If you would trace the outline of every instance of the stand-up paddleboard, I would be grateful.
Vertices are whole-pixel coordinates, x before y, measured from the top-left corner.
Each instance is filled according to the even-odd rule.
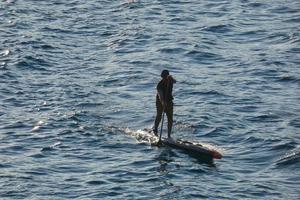
[[[189,141],[180,139],[173,139],[161,138],[161,144],[167,146],[183,150],[188,153],[201,157],[205,157],[209,159],[220,159],[222,158],[222,154],[216,150],[211,147],[210,147],[207,145],[199,143]],[[148,132],[154,135],[152,131],[148,130]]]
[[[221,159],[223,155],[216,150],[205,146],[200,144],[201,143],[194,143],[189,141],[178,139],[170,139],[162,138],[161,141],[161,143],[170,147],[184,150],[185,151],[188,153],[192,153],[192,154],[200,156],[205,156],[214,159]]]

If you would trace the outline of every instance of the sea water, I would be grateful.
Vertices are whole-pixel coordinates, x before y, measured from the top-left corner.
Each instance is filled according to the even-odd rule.
[[[66,1],[2,0],[0,6],[0,199],[208,199],[300,199],[300,67],[300,2],[292,0],[255,1],[243,0],[134,0],[70,0]],[[155,106],[156,85],[163,69],[168,69],[177,82],[174,86],[174,124],[172,137],[197,141],[212,145],[221,151],[225,157],[212,163],[205,163],[179,150],[150,145],[152,138],[142,131],[152,127],[156,113]]]

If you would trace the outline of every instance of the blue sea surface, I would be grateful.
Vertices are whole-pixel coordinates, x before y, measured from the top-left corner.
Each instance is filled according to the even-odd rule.
[[[280,199],[297,200],[300,196],[300,1],[290,0],[257,1],[243,0],[113,0],[67,0],[1,0],[0,6],[0,199],[211,199],[228,199],[232,200],[249,199]],[[152,127],[156,113],[155,106],[156,85],[162,69],[168,69],[177,81],[174,87],[174,126],[172,136],[205,143],[213,146],[225,156],[221,159],[208,164],[180,150],[150,145],[143,129]]]

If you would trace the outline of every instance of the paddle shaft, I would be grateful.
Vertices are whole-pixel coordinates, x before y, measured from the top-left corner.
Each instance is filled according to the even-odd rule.
[[[161,128],[159,139],[159,143],[161,141],[162,133],[163,129],[164,117],[165,108],[164,108],[162,113],[162,117]]]

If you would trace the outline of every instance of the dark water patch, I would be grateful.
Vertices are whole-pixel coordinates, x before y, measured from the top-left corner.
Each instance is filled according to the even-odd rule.
[[[124,8],[129,9],[136,9],[143,8],[144,6],[144,5],[141,1],[137,0],[130,0],[126,2],[119,5],[118,7],[121,9],[126,9]]]
[[[15,167],[11,164],[5,163],[0,163],[0,168],[10,168]]]
[[[226,33],[231,32],[234,27],[231,25],[217,25],[213,26],[210,26],[202,29],[202,31],[205,31],[215,33],[219,33],[223,34]]]
[[[259,108],[259,107],[252,105],[238,105],[240,106],[235,106],[234,109],[234,111],[246,113],[251,113],[256,112]]]
[[[283,14],[288,14],[286,13],[292,14],[294,13],[299,14],[299,10],[295,7],[291,7],[283,5],[277,7],[276,8],[270,9],[270,12],[274,13]]]
[[[26,194],[26,190],[24,189],[22,190],[10,190],[3,192],[1,192],[1,197],[6,198],[12,199],[17,197],[17,199],[23,199],[30,198],[28,197],[32,195]]]
[[[288,23],[300,23],[300,17],[299,17],[295,16],[297,17],[292,17],[288,19],[284,20],[283,21],[283,22]]]
[[[130,61],[129,62],[129,63],[135,66],[140,67],[146,67],[151,65],[153,63],[149,61],[137,60],[132,60]]]
[[[246,43],[258,42],[264,40],[266,33],[266,31],[264,30],[257,29],[259,30],[253,30],[245,31],[239,34],[238,33],[237,42],[240,43],[242,41]],[[247,38],[247,40],[241,39],[243,38]]]
[[[214,61],[219,61],[223,59],[220,55],[214,53],[201,51],[196,50],[192,50],[190,51],[186,53],[185,52],[185,57],[186,56],[195,60],[201,63],[209,63],[213,61],[216,62]]]
[[[95,181],[88,181],[87,184],[92,185],[102,185],[107,184],[107,182],[98,180],[93,180]]]
[[[41,152],[49,152],[57,150],[53,147],[51,146],[50,146],[48,147],[43,147],[41,150]]]
[[[16,152],[23,152],[27,150],[28,149],[24,146],[18,145],[12,145],[14,146],[10,146],[6,148],[6,151],[14,152],[18,153]]]
[[[296,128],[300,128],[300,118],[295,118],[291,120],[290,120],[288,124]]]
[[[80,103],[76,106],[83,108],[93,108],[101,106],[103,106],[103,103],[91,102],[83,102],[81,103]]]
[[[248,131],[244,134],[247,136],[244,137],[242,141],[243,145],[254,146],[256,146],[257,144],[261,144],[260,145],[268,143],[269,142],[264,139],[266,138],[259,137],[257,132],[259,131],[253,130],[252,131]],[[248,150],[251,151],[251,149]]]
[[[76,32],[72,31],[74,30],[68,29],[57,28],[49,27],[43,27],[41,30],[41,31],[49,33],[65,34],[69,35],[76,34]]]
[[[184,52],[185,50],[181,48],[163,48],[158,50],[162,53],[167,53],[171,54],[180,53]]]
[[[296,47],[292,47],[294,48],[291,48],[287,51],[290,53],[300,53],[300,48]]]
[[[300,77],[295,77],[297,76],[289,75],[291,76],[286,76],[276,77],[277,81],[277,82],[288,83],[300,83]]]
[[[289,42],[291,39],[290,35],[287,33],[275,33],[270,35],[269,34],[266,38],[267,40],[271,40],[267,42],[271,43],[276,44],[277,44]]]
[[[264,68],[257,70],[251,72],[251,75],[260,77],[264,77],[268,78],[268,77],[272,78],[277,76],[281,73],[279,71],[275,69],[268,68],[262,69]],[[270,62],[267,64],[272,65],[276,63],[272,62],[270,64]]]
[[[12,129],[23,128],[27,128],[29,127],[25,122],[21,121],[15,121],[17,122],[13,122],[7,125],[5,125],[1,128],[6,129]]]
[[[265,123],[268,122],[270,123],[275,122],[279,122],[283,120],[280,116],[273,114],[259,114],[261,115],[251,117],[247,117],[247,120],[253,122]]]
[[[53,50],[58,49],[54,46],[49,44],[42,44],[38,45],[33,45],[31,46],[35,49],[39,49],[46,50],[48,51],[49,50]],[[63,53],[61,50],[60,52],[56,52],[59,53]]]
[[[289,150],[294,149],[297,145],[297,143],[293,141],[278,141],[280,142],[271,141],[271,145],[270,143],[272,150],[281,150],[279,151],[285,150]]]
[[[80,167],[76,166],[76,163],[73,163],[72,166],[69,162],[68,164],[70,165],[64,164],[62,164],[58,166],[53,167],[52,170],[59,173],[67,173],[65,172],[71,173],[69,172],[74,173],[86,173],[90,172],[90,169],[87,167],[83,167],[85,166],[80,165]]]
[[[49,173],[48,169],[42,168],[36,168],[36,169],[23,172],[27,175],[34,176],[45,176],[49,175]]]
[[[269,5],[262,3],[257,2],[253,3],[248,3],[247,6],[257,9],[255,8],[267,8],[268,6]]]
[[[29,157],[36,158],[37,159],[46,158],[47,156],[41,153],[37,153],[29,155]]]
[[[214,97],[221,98],[226,97],[230,97],[230,96],[222,92],[213,90],[209,90],[207,91],[197,91],[189,92],[190,95],[195,96],[205,96]]]
[[[226,134],[228,131],[228,127],[223,126],[225,127],[218,126],[220,127],[213,127],[210,129],[205,131],[204,136],[212,138],[210,137],[220,137],[222,135]],[[200,134],[203,135],[203,133]]]
[[[170,20],[170,22],[177,26],[186,26],[186,23],[196,22],[197,20],[196,18],[192,17],[184,16],[180,16],[182,17],[172,17]],[[180,9],[179,13],[181,11]],[[176,12],[175,10],[174,12]]]
[[[46,71],[50,70],[51,65],[48,61],[43,58],[38,58],[38,56],[36,57],[30,56],[25,56],[21,61],[17,61],[19,62],[15,65],[21,69],[32,70],[39,70]]]

